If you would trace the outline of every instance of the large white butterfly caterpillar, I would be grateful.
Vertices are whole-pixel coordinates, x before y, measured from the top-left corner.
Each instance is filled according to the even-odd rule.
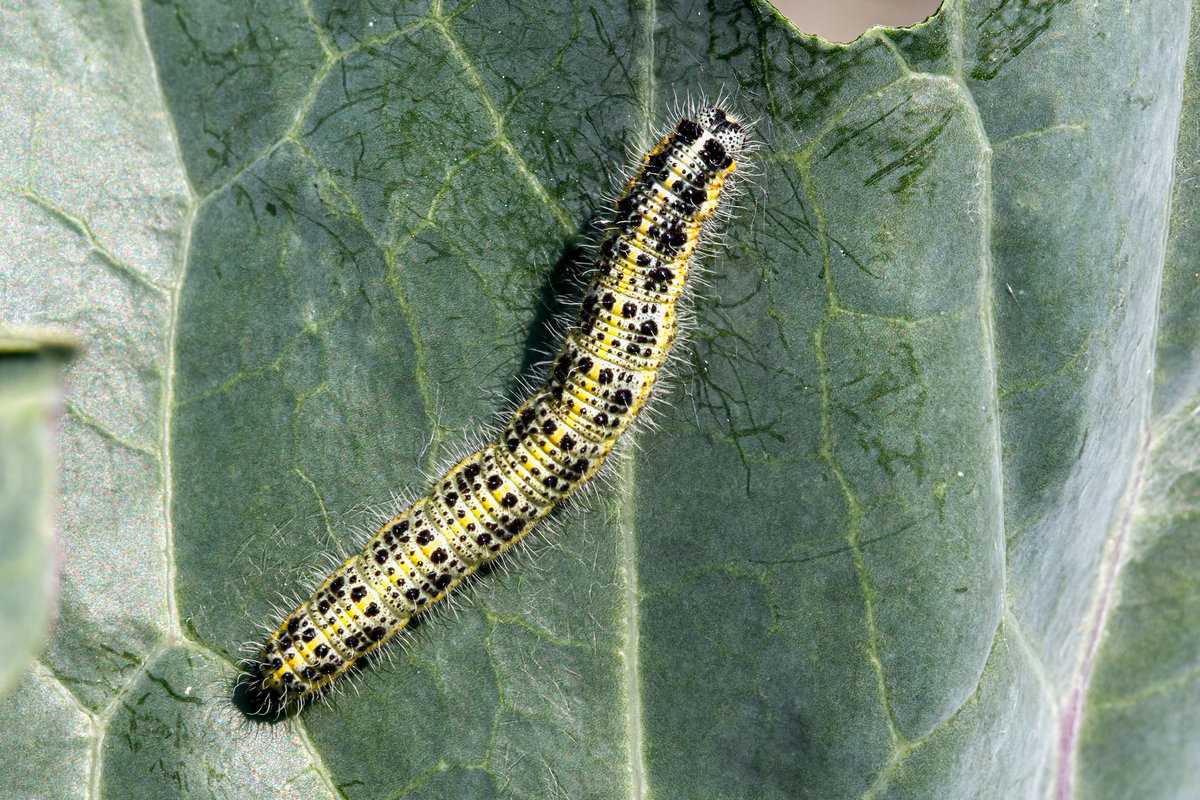
[[[643,160],[616,203],[614,217],[601,242],[594,279],[543,387],[519,408],[494,441],[454,466],[425,496],[379,529],[362,550],[335,570],[309,599],[291,612],[249,664],[242,688],[247,706],[257,713],[274,713],[312,697],[362,657],[375,650],[474,571],[516,543],[539,520],[595,473],[646,401],[677,335],[677,308],[697,247],[710,235],[723,188],[746,149],[746,127],[718,106],[684,117]]]

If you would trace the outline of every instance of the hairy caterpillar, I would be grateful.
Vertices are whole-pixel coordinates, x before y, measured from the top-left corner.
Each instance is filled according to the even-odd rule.
[[[304,702],[403,628],[409,620],[441,599],[469,574],[513,545],[539,520],[595,473],[648,398],[677,335],[677,302],[684,290],[696,248],[710,232],[724,186],[746,148],[746,126],[717,106],[686,116],[646,155],[616,203],[615,214],[601,241],[594,279],[583,300],[579,318],[566,337],[544,386],[519,408],[494,441],[454,466],[423,498],[381,527],[361,551],[336,569],[307,601],[290,613],[249,664],[242,686],[248,706],[266,714]]]

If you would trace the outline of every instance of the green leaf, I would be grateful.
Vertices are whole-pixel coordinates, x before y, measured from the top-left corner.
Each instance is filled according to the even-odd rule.
[[[0,532],[0,639],[6,643],[0,658],[0,694],[7,693],[22,676],[32,658],[39,652],[51,614],[55,577],[52,530],[52,509],[55,486],[54,451],[49,429],[60,402],[60,365],[71,356],[71,344],[51,334],[0,332]]]
[[[1186,797],[1195,794],[1198,733],[1195,501],[1197,260],[1191,256],[1198,129],[1187,3],[953,2],[915,30],[875,30],[847,47],[805,37],[761,3],[589,5],[154,0],[144,4],[7,4],[0,60],[12,90],[0,96],[0,277],[5,323],[65,325],[86,347],[68,371],[68,411],[61,424],[60,599],[47,649],[0,708],[0,795],[18,797],[762,797]],[[581,253],[631,152],[644,151],[681,99],[724,97],[759,124],[753,173],[694,301],[694,324],[649,428],[634,433],[611,476],[501,568],[487,571],[446,611],[419,622],[404,646],[363,669],[349,691],[273,727],[250,724],[228,701],[239,650],[308,586],[325,553],[347,551],[398,493],[412,496],[526,392],[587,272]]]
[[[1120,532],[1130,556],[1117,575],[1101,574],[1113,583],[1114,594],[1083,711],[1078,782],[1081,794],[1125,798],[1151,797],[1184,798],[1194,796],[1200,783],[1200,761],[1196,759],[1200,710],[1200,595],[1196,585],[1200,559],[1200,460],[1200,370],[1197,366],[1197,332],[1200,319],[1200,226],[1197,221],[1200,191],[1196,181],[1200,139],[1200,50],[1194,47],[1188,52],[1175,160],[1175,181],[1161,281],[1152,413],[1138,478]],[[1125,771],[1121,764],[1145,764],[1146,768]],[[1193,9],[1192,28],[1200,22]]]

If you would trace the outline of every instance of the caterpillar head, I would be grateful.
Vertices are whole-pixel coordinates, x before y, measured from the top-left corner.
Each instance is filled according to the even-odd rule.
[[[733,160],[737,161],[745,149],[746,143],[746,131],[744,125],[736,118],[728,114],[724,109],[715,106],[705,108],[698,113],[695,119],[698,124],[713,135],[722,145]]]

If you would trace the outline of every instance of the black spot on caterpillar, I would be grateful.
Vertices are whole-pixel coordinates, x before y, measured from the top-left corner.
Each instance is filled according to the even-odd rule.
[[[307,601],[291,612],[248,665],[238,689],[241,705],[256,714],[273,714],[313,697],[361,658],[377,649],[416,616],[436,603],[468,575],[519,541],[535,523],[598,471],[619,438],[646,403],[674,342],[678,325],[677,308],[698,246],[710,234],[724,186],[746,148],[746,126],[721,108],[711,107],[684,118],[645,156],[616,203],[614,216],[602,238],[594,278],[543,386],[521,406],[493,441],[455,466],[405,512],[385,523],[359,553],[337,568]]]

